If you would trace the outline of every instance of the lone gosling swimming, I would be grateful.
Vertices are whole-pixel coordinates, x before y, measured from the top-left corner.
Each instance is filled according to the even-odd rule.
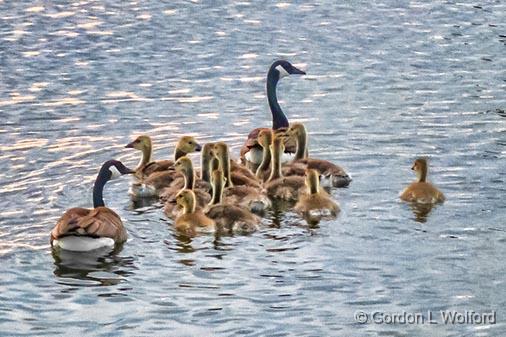
[[[417,158],[412,167],[416,174],[418,180],[410,184],[400,195],[401,200],[421,204],[433,204],[445,202],[445,195],[430,183],[426,181],[428,172],[428,164],[426,158]]]

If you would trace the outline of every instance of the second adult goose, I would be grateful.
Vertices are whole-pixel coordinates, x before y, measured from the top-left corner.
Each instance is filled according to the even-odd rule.
[[[56,224],[51,233],[50,242],[53,247],[60,247],[61,249],[75,251],[88,251],[105,247],[112,247],[117,243],[121,243],[127,240],[127,233],[118,214],[109,208],[105,207],[103,199],[103,188],[108,181],[121,175],[134,173],[134,171],[127,168],[120,162],[115,160],[109,160],[103,164],[98,174],[94,184],[93,193],[93,209],[81,208],[72,208],[66,211]]]
[[[268,72],[266,88],[268,101],[272,116],[272,130],[276,131],[288,128],[289,126],[288,118],[281,109],[278,103],[276,91],[276,87],[279,80],[284,77],[292,74],[305,75],[306,73],[292,65],[291,63],[285,60],[276,60],[271,66]],[[241,150],[241,159],[247,162],[254,168],[260,164],[262,159],[262,149],[257,140],[259,132],[266,128],[256,128],[250,132],[246,141]],[[286,152],[295,152],[295,144],[287,144]]]

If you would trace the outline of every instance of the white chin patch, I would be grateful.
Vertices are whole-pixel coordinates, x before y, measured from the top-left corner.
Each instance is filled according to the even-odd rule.
[[[109,169],[111,173],[111,178],[109,179],[115,179],[120,177],[121,175],[121,174],[115,166],[111,166]]]
[[[280,76],[279,74],[280,79],[289,75],[289,74],[285,69],[285,68],[280,65],[278,65],[275,69],[279,72]]]

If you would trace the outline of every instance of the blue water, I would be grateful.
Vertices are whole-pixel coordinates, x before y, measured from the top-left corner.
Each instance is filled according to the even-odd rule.
[[[500,336],[504,334],[506,231],[505,224],[506,90],[506,5],[502,2],[434,2],[416,1],[285,3],[243,1],[234,3],[113,1],[40,2],[0,1],[0,336],[49,335],[143,336],[147,335],[392,336]],[[223,140],[230,144],[236,157],[247,133],[254,127],[271,125],[265,92],[265,75],[272,60],[286,58],[307,72],[307,76],[283,78],[278,87],[278,99],[290,120],[304,122],[310,133],[310,155],[340,163],[354,178],[350,187],[331,192],[343,210],[337,219],[310,227],[293,212],[269,214],[259,231],[250,236],[219,237],[203,236],[190,240],[179,237],[158,207],[134,208],[127,195],[129,178],[107,184],[105,194],[106,204],[121,215],[131,239],[115,252],[93,255],[51,254],[48,232],[67,207],[91,206],[91,186],[101,162],[114,157],[133,167],[139,161],[139,153],[123,147],[138,135],[147,134],[154,138],[156,158],[170,158],[177,138],[190,133],[202,142]],[[400,191],[415,178],[409,167],[417,156],[430,157],[429,179],[445,193],[448,201],[422,218],[397,199]],[[358,324],[354,317],[356,311],[395,313],[433,312],[440,324]],[[497,312],[497,324],[441,324],[439,310]]]

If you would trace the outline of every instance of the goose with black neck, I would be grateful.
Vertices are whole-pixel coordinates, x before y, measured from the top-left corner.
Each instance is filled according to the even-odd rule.
[[[282,78],[291,75],[305,75],[306,73],[292,65],[291,63],[285,60],[276,60],[271,66],[268,72],[266,88],[268,101],[272,116],[272,130],[275,132],[285,130],[289,127],[289,122],[287,117],[278,103],[276,89],[278,81]],[[259,132],[268,128],[256,128],[250,132],[246,141],[241,150],[241,160],[246,163],[255,170],[262,160],[262,148],[257,140]],[[295,152],[295,144],[285,144],[285,150],[287,153],[291,153]]]
[[[98,174],[94,184],[93,193],[93,208],[91,209],[77,207],[67,210],[59,220],[51,231],[50,242],[53,247],[58,247],[65,250],[78,251],[88,251],[106,247],[113,247],[115,244],[124,242],[127,238],[127,233],[119,215],[105,205],[103,198],[103,189],[106,183],[110,180],[125,174],[132,174],[136,172],[129,169],[120,162],[116,160],[109,160],[103,164]]]

